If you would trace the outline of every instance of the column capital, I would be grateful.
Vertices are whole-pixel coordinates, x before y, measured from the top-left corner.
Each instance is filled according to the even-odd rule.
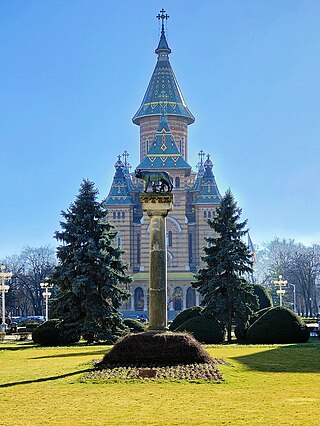
[[[169,211],[172,211],[173,207],[173,193],[158,193],[149,192],[145,193],[140,193],[140,202],[142,205],[142,210],[147,213],[149,217],[157,216],[166,217]]]

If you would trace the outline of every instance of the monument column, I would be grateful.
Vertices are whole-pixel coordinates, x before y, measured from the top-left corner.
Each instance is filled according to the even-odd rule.
[[[169,211],[172,211],[173,199],[173,193],[147,193],[140,194],[140,200],[143,211],[147,213],[150,218],[150,262],[149,285],[149,325],[148,329],[151,331],[164,331],[168,330],[167,323],[167,258],[166,235],[166,223],[165,219]]]

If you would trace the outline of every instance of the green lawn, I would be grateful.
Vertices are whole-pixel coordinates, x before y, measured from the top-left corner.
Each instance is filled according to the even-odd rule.
[[[228,345],[207,346],[208,352],[214,357],[221,357],[228,361],[230,365],[218,365],[225,378],[225,383],[198,384],[194,383],[163,383],[149,381],[102,384],[86,384],[78,382],[80,375],[89,368],[88,361],[101,358],[109,348],[105,346],[78,346],[54,348],[38,348],[24,342],[0,343],[0,387],[1,409],[0,425],[18,426],[45,425],[206,425],[320,425],[320,343],[316,339],[314,343],[296,345],[252,346]]]

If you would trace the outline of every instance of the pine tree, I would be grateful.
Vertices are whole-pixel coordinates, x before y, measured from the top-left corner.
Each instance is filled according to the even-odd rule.
[[[203,297],[204,314],[217,319],[227,330],[227,338],[231,343],[231,328],[233,320],[239,324],[244,324],[252,312],[250,307],[256,305],[256,297],[253,293],[253,286],[245,279],[246,275],[252,273],[252,255],[242,239],[247,232],[246,227],[248,221],[239,222],[242,210],[238,208],[232,193],[228,190],[222,200],[213,219],[208,221],[209,226],[214,230],[215,236],[206,238],[208,246],[204,248],[205,256],[201,258],[206,264],[205,268],[199,270],[195,276],[198,281],[193,283]]]
[[[127,299],[128,294],[124,288],[131,280],[126,274],[126,268],[121,259],[121,250],[112,245],[116,235],[114,229],[106,220],[106,210],[101,202],[97,201],[98,190],[94,188],[94,184],[87,180],[83,180],[77,198],[70,206],[68,210],[60,212],[65,221],[59,222],[62,230],[55,233],[56,240],[63,242],[57,249],[58,264],[55,268],[50,280],[58,289],[58,296],[53,302],[52,306],[55,316],[62,320],[60,327],[66,341],[74,335],[82,336],[89,343],[102,340],[112,341],[122,331],[121,314],[117,311],[122,301]]]

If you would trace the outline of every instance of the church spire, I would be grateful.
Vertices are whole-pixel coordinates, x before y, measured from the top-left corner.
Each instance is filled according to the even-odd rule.
[[[157,18],[161,23],[161,33],[159,43],[155,52],[158,56],[157,63],[142,102],[137,112],[134,116],[132,120],[134,124],[140,125],[141,119],[154,116],[161,116],[163,105],[165,102],[167,116],[182,117],[187,124],[192,124],[195,120],[192,114],[187,107],[173,70],[169,61],[169,55],[171,52],[166,39],[164,23],[169,17],[163,8],[157,16]]]

